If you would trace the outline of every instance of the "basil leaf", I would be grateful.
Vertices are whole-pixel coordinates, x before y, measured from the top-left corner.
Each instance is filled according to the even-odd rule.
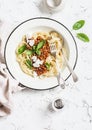
[[[32,47],[33,51],[37,50],[36,49],[36,46],[35,45]]]
[[[26,45],[22,45],[18,50],[18,54],[19,54],[23,53],[26,49]]]
[[[33,53],[33,51],[31,50],[25,50],[26,55],[32,55]]]
[[[43,40],[39,42],[36,49],[38,50],[42,48],[46,41],[44,40]]]
[[[81,28],[82,28],[85,23],[85,21],[83,20],[79,20],[81,21],[77,21],[73,26],[73,29],[76,30],[80,29]]]
[[[77,35],[78,39],[79,39],[85,42],[89,42],[90,41],[87,35],[83,33],[77,33]]]
[[[43,47],[46,42],[47,41],[43,40],[39,42],[36,48],[36,54],[38,55],[42,54],[41,53],[40,49]]]
[[[41,54],[41,51],[40,50],[36,50],[36,54],[39,55]]]
[[[27,59],[25,63],[27,66],[28,67],[31,69],[32,69],[32,61],[28,60]]]
[[[47,63],[46,61],[45,65],[48,71],[50,68],[50,63]]]

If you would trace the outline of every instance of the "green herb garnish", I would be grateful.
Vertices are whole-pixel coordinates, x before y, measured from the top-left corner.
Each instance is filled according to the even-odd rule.
[[[31,50],[25,50],[26,55],[32,55],[33,53],[33,51]]]
[[[47,41],[43,40],[41,41],[37,44],[37,48],[36,49],[38,50],[42,48],[46,42]]]
[[[19,54],[23,53],[26,49],[26,45],[22,45],[18,50],[18,54]]]
[[[83,33],[77,33],[77,38],[85,42],[89,42],[90,41],[87,35]]]
[[[81,21],[77,21],[73,26],[73,29],[76,30],[80,29],[81,28],[82,28],[85,23],[85,21],[83,20],[79,20]]]
[[[41,54],[41,51],[40,50],[36,50],[36,54],[39,55]]]
[[[37,55],[40,55],[41,53],[40,49],[43,47],[46,42],[47,41],[43,40],[39,42],[36,47],[35,51]]]
[[[32,51],[35,52],[36,51],[36,47],[38,46],[34,45],[32,48]]]
[[[35,44],[32,48],[32,52],[37,54],[38,55],[42,54],[41,53],[40,49],[43,47],[46,42],[47,41],[44,40],[40,41],[36,46]]]
[[[30,60],[26,60],[25,65],[26,63],[27,67],[30,67],[28,68],[32,69],[32,61]]]
[[[45,65],[48,71],[50,68],[51,64],[46,62]]]

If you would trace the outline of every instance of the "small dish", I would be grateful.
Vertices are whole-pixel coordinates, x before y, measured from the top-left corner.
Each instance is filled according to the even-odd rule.
[[[44,0],[44,2],[47,8],[50,9],[50,10],[56,12],[54,11],[59,11],[62,7],[62,5],[63,1],[61,0]]]

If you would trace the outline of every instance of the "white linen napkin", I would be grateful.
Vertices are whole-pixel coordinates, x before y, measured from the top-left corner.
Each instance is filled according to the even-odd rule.
[[[12,108],[13,106],[12,99],[13,93],[17,92],[18,91],[24,89],[18,85],[18,82],[11,77],[6,68],[6,65],[4,63],[4,59],[2,54],[1,53],[1,38],[0,41],[0,117],[3,116],[4,116],[11,113]]]

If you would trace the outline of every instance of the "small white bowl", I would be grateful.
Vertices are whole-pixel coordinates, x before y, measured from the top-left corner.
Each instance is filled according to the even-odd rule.
[[[61,8],[62,10],[62,0],[44,0],[45,4],[47,8],[54,12],[59,11]]]

